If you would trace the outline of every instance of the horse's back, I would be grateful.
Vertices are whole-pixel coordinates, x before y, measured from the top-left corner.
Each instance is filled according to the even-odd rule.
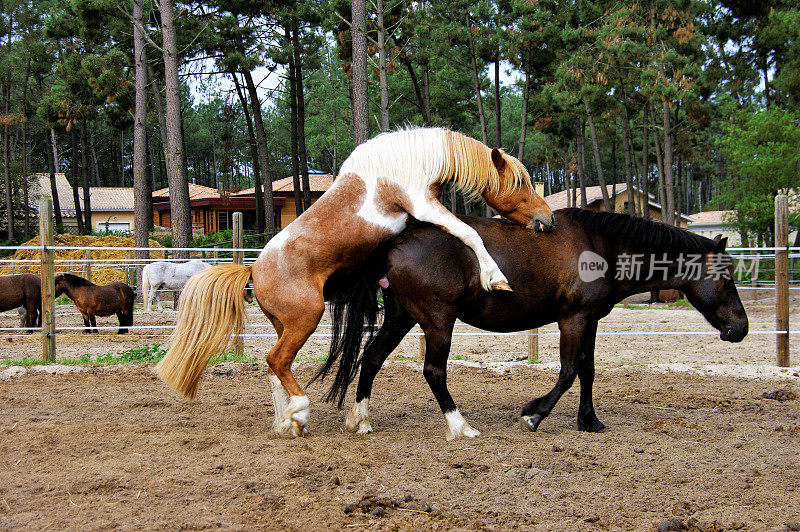
[[[38,308],[41,306],[41,280],[38,275],[30,274],[17,274],[13,275],[0,276],[0,311],[11,310],[18,307],[27,305],[32,305]]]

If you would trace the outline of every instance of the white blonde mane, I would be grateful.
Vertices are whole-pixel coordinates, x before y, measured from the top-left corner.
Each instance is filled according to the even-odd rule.
[[[509,178],[501,177],[491,159],[491,149],[482,143],[465,135],[442,128],[408,128],[382,134],[358,146],[345,161],[340,170],[340,174],[354,173],[366,180],[388,179],[401,185],[423,188],[439,183],[453,182],[459,190],[470,196],[476,197],[488,190],[492,194],[501,194],[524,186],[532,187],[529,174],[519,160],[501,151],[504,160],[511,173]]]

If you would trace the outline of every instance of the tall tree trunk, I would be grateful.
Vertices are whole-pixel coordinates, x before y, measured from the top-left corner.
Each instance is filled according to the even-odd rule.
[[[367,140],[369,136],[368,80],[367,75],[366,22],[366,11],[365,0],[352,0],[352,17],[353,83],[353,125],[354,145],[357,146]]]
[[[54,165],[54,169],[55,173],[61,173],[60,164],[57,144],[57,140],[55,131],[52,127],[50,130],[50,140],[52,151]]]
[[[484,110],[480,85],[480,79],[477,64],[475,45],[471,28],[472,24],[467,10],[466,17],[467,28],[469,37],[468,41],[474,90],[476,95],[480,125],[481,129],[482,141],[484,144],[488,144],[486,119]]]
[[[140,248],[149,247],[148,234],[153,217],[152,200],[152,191],[148,188],[147,177],[147,134],[146,130],[147,110],[147,72],[146,65],[147,61],[145,39],[139,28],[143,28],[143,0],[133,0],[132,13],[134,23],[133,34],[135,73],[135,100],[133,134],[133,159],[132,163],[133,173],[134,203],[134,237],[135,247]],[[141,289],[143,263],[137,263],[137,286]],[[149,257],[148,251],[136,250],[135,255],[139,262]]]
[[[674,153],[670,111],[668,102],[664,99],[663,104],[664,150],[664,158],[663,162],[664,168],[664,185],[665,199],[667,214],[665,221],[668,225],[675,225],[675,205],[674,190],[673,167],[673,153]]]
[[[425,108],[424,98],[418,77],[410,61],[406,55],[401,54],[400,58],[408,72],[414,89],[416,100],[416,105],[423,118],[423,124],[428,125]]]
[[[653,116],[652,118],[654,122],[653,143],[655,150],[658,175],[658,193],[659,203],[661,204],[662,222],[667,223],[668,212],[666,202],[664,186],[664,165],[661,140],[657,130],[655,128],[655,117],[656,119],[655,109],[651,109]]]
[[[633,182],[632,151],[630,142],[631,134],[627,108],[624,103],[622,109],[623,110],[622,139],[623,149],[625,164],[625,178],[627,194],[627,213],[635,216],[636,212],[635,194]],[[627,101],[627,97],[623,96],[623,100]]]
[[[526,57],[525,82],[523,92],[523,97],[520,128],[520,136],[517,159],[522,160],[524,156],[526,138],[528,114],[528,108],[530,93],[530,47],[526,51]]]
[[[611,189],[612,191],[610,196],[612,204],[612,209],[616,211],[617,183],[617,162],[616,147],[617,145],[615,136],[612,136],[611,143],[612,141],[611,152]]]
[[[253,117],[257,140],[259,157],[259,163],[263,174],[264,192],[265,233],[274,233],[275,229],[275,220],[272,181],[269,175],[269,167],[266,134],[263,122],[260,102],[254,82],[250,71],[244,70],[243,75],[248,92],[251,106],[253,113]]]
[[[423,101],[423,121],[425,126],[431,126],[431,114],[430,93],[429,70],[429,65],[427,61],[421,64],[421,78],[420,78]]]
[[[606,185],[605,176],[600,155],[599,144],[597,137],[596,128],[592,116],[590,107],[587,99],[584,98],[584,102],[588,120],[594,155],[594,160],[603,201],[604,209],[608,212],[613,212],[613,208],[611,203]]]
[[[8,121],[6,120],[3,125],[3,145],[5,194],[7,230],[7,240],[11,241],[15,240],[13,201],[13,187],[10,172],[10,137]],[[11,90],[8,83],[4,83],[3,87],[4,113],[7,118],[10,113],[10,94]]]
[[[586,191],[585,166],[584,143],[584,124],[580,118],[576,117],[576,124],[577,166],[579,181],[581,196],[580,208],[587,208],[588,205]]]
[[[302,214],[303,210],[302,190],[300,176],[299,148],[298,129],[298,100],[296,95],[297,91],[297,80],[295,72],[295,54],[291,52],[288,58],[288,74],[290,118],[290,148],[292,164],[292,175],[295,210],[298,217]],[[294,45],[294,40],[292,36],[292,31],[287,25],[285,32],[287,43],[290,47]]]
[[[87,134],[88,136],[86,120],[82,120],[80,126],[80,141],[81,163],[81,170],[83,194],[84,234],[90,234],[93,228],[92,223],[91,198],[90,195],[90,173],[88,147]]]
[[[500,97],[500,52],[498,48],[494,66],[494,92],[495,114],[495,125],[496,147],[502,147],[501,120],[502,103]]]
[[[23,120],[21,124],[22,160],[22,183],[23,195],[24,217],[24,238],[26,242],[30,237],[30,218],[29,195],[28,170],[28,152],[29,150],[27,132],[27,120]],[[22,101],[24,106],[27,102],[27,94]],[[26,81],[25,93],[27,91],[27,79]]]
[[[299,33],[300,29],[296,26],[293,33],[294,72],[296,81],[295,86],[295,95],[297,106],[298,155],[303,194],[304,209],[308,209],[311,205],[311,200],[308,161],[308,156],[306,144],[305,121],[305,100],[302,67],[302,59],[300,47]]]
[[[384,7],[383,0],[377,0],[376,4],[377,16],[377,38],[379,57],[379,81],[380,95],[381,131],[389,131],[388,88],[386,58],[386,44],[384,20]]]
[[[178,53],[172,0],[160,0],[165,80],[165,97],[166,147],[167,173],[170,191],[170,203],[172,234],[172,243],[174,247],[184,248],[189,246],[191,239],[191,222],[187,175],[184,163],[184,151],[181,116],[180,90],[178,71]],[[188,258],[187,252],[176,252],[176,258]]]
[[[646,219],[650,219],[649,180],[649,166],[650,164],[648,156],[649,146],[649,139],[648,137],[649,127],[648,106],[646,104],[643,109],[643,126],[642,137],[643,141],[642,148],[642,171],[641,176],[642,200],[640,203],[642,209],[641,216]]]
[[[71,132],[72,149],[71,166],[73,197],[75,211],[75,215],[79,234],[84,234],[85,230],[84,221],[80,204],[79,189],[80,185],[79,184],[80,181],[78,173],[78,138],[74,123]]]
[[[231,73],[239,100],[245,116],[248,132],[248,137],[253,168],[253,178],[255,186],[256,220],[256,231],[262,234],[265,230],[264,201],[262,185],[262,178],[258,153],[258,147],[252,121],[251,115],[248,109],[248,102],[243,92],[237,77],[236,73]]]
[[[56,227],[56,233],[64,233],[62,216],[56,181],[56,166],[54,160],[54,156],[55,150],[51,150],[55,137],[54,132],[51,128],[45,135],[49,141],[46,142],[45,153],[48,166],[51,195],[53,200],[53,204]]]
[[[87,135],[89,147],[89,152],[91,159],[91,179],[94,186],[101,187],[100,179],[100,175],[98,159],[96,153],[93,140],[93,133],[90,127],[87,131]],[[124,188],[124,181],[121,181],[120,186]]]

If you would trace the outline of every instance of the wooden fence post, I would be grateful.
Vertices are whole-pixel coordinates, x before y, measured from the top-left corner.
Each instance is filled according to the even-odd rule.
[[[243,214],[240,212],[234,212],[232,217],[233,219],[233,227],[232,244],[234,249],[233,254],[233,262],[236,264],[243,264],[244,255],[243,251],[236,251],[243,248]],[[239,356],[243,354],[243,346],[242,329],[237,334],[234,340],[234,353]]]
[[[528,359],[530,362],[537,363],[539,362],[539,329],[537,328],[528,331]]]
[[[88,249],[85,250],[84,259],[85,263],[84,272],[84,276],[90,283],[92,280],[91,256],[91,251]]]
[[[775,279],[776,301],[776,330],[780,331],[776,337],[777,365],[783,367],[790,366],[789,341],[789,301],[788,278],[788,195],[780,194],[775,197]]]
[[[42,357],[44,362],[55,362],[55,304],[54,295],[55,291],[54,282],[54,252],[52,248],[54,237],[52,221],[52,199],[45,195],[40,201],[39,217],[40,221],[40,242],[42,246],[41,257],[41,286],[42,314],[41,318],[42,326],[42,340],[43,344]]]

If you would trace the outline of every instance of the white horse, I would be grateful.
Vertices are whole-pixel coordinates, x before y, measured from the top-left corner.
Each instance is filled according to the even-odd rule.
[[[150,263],[143,268],[142,275],[142,287],[145,304],[144,311],[150,311],[154,297],[159,311],[163,310],[158,289],[169,289],[173,290],[182,289],[193,275],[212,266],[200,260],[195,259],[184,263],[175,263],[162,261]]]

